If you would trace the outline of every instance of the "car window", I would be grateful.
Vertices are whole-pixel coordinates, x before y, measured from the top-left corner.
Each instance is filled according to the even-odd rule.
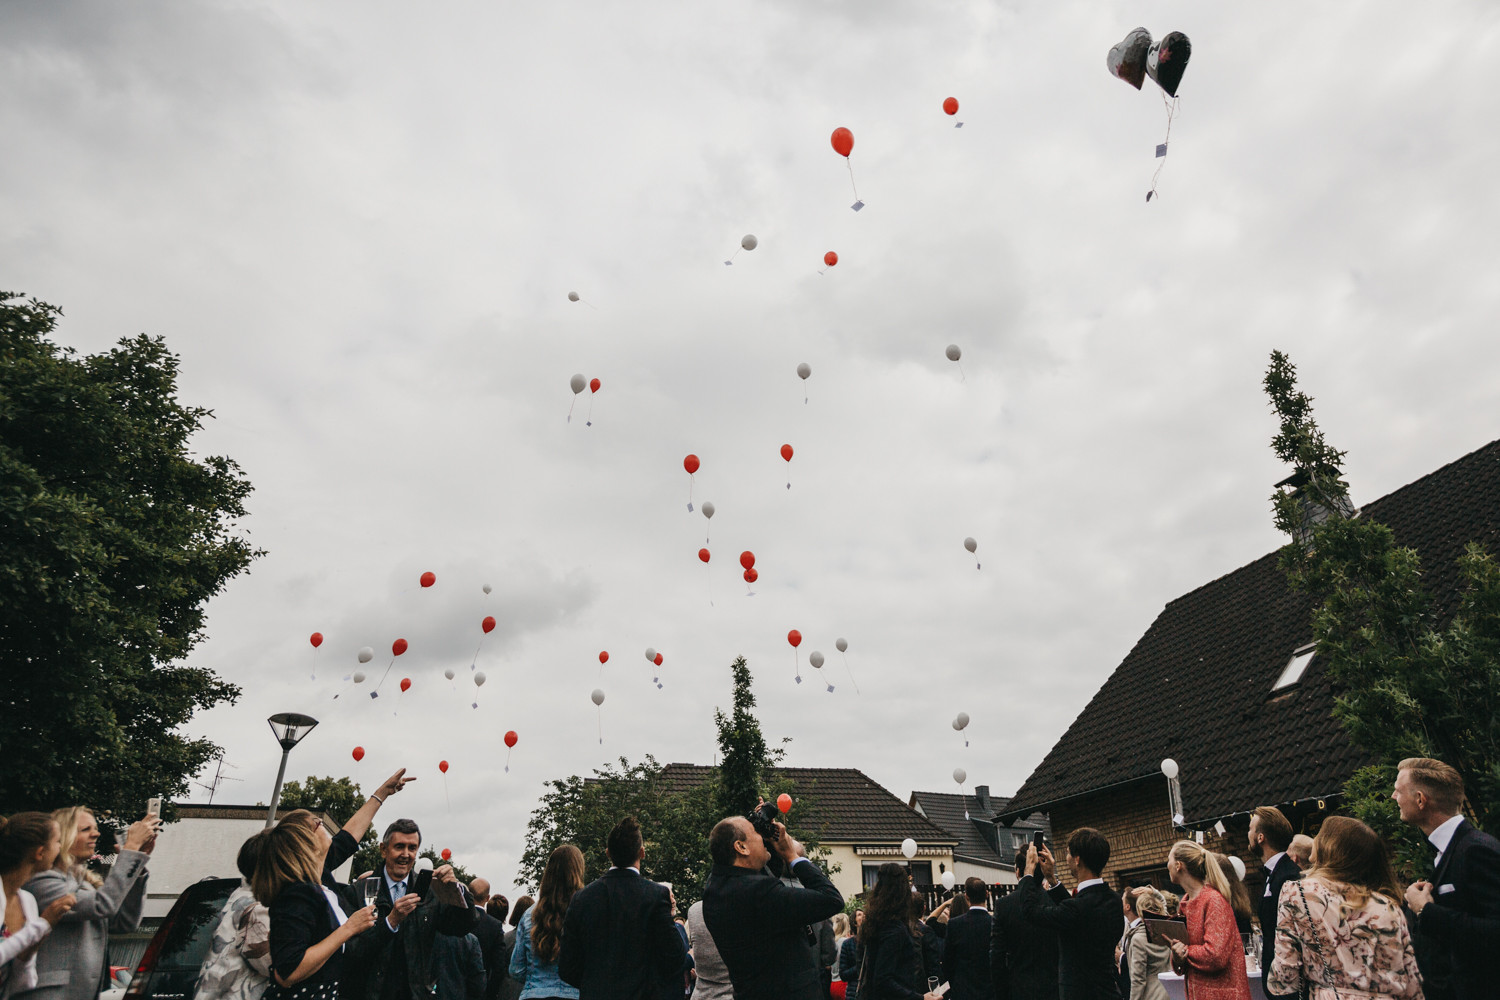
[[[179,900],[180,911],[168,930],[153,971],[196,969],[201,966],[206,957],[224,905],[238,883],[234,880],[225,879],[195,884],[187,890]]]

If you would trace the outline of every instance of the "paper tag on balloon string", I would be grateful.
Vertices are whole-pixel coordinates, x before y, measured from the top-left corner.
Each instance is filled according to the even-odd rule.
[[[369,698],[374,699],[378,698],[378,692],[372,691]]]
[[[1167,155],[1167,143],[1162,143],[1155,147],[1156,150],[1155,155],[1158,159]]]
[[[723,262],[725,266],[732,266],[733,261],[729,260],[727,260]]]
[[[1216,833],[1220,836],[1224,836],[1226,828],[1221,820],[1216,823],[1214,828]]]
[[[852,211],[859,212],[864,206],[865,208],[865,203],[861,200],[857,200],[851,207]]]
[[[687,505],[687,510],[691,513],[694,509],[693,505],[690,501]]]
[[[959,128],[960,129],[965,126],[963,122],[958,122],[955,124],[955,128]]]

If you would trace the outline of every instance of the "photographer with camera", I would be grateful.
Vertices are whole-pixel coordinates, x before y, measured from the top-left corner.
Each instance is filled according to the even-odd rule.
[[[734,816],[721,820],[710,833],[710,851],[714,864],[704,892],[702,917],[727,968],[736,1000],[826,1000],[820,972],[817,937],[810,926],[842,910],[845,900],[820,868],[805,857],[805,850],[775,817],[774,806],[761,805],[750,817]],[[802,886],[793,887],[765,869],[772,859]]]

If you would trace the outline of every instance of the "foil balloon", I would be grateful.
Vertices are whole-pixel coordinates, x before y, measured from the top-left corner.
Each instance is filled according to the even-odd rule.
[[[1151,45],[1146,54],[1146,73],[1170,96],[1175,98],[1191,54],[1191,43],[1187,36],[1181,32],[1173,31]]]
[[[1138,27],[1127,34],[1123,40],[1110,49],[1106,59],[1107,67],[1112,74],[1137,89],[1141,90],[1146,74],[1147,53],[1152,44],[1151,34],[1143,27]]]

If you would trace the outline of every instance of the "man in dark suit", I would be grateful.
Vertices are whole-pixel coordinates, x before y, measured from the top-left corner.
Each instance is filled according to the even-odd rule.
[[[1267,881],[1258,903],[1258,918],[1262,935],[1261,976],[1261,990],[1269,1000],[1297,994],[1272,994],[1265,988],[1274,954],[1279,902],[1282,888],[1288,881],[1301,880],[1301,869],[1287,853],[1294,835],[1292,825],[1278,808],[1262,805],[1251,814],[1248,837],[1249,848],[1260,855]]]
[[[565,913],[558,972],[561,979],[580,990],[580,1000],[660,1000],[665,982],[672,978],[680,985],[687,951],[672,919],[669,889],[639,874],[644,855],[643,837],[636,818],[628,815],[610,831],[606,847],[612,866],[603,876],[576,892]]]
[[[1500,841],[1470,824],[1460,813],[1464,797],[1463,780],[1455,768],[1434,759],[1412,758],[1400,762],[1392,798],[1397,802],[1403,820],[1420,828],[1437,851],[1433,878],[1411,884],[1405,893],[1416,953],[1427,1000],[1474,1000],[1496,996],[1495,956],[1500,949]]]
[[[479,917],[473,933],[479,943],[487,980],[484,996],[485,1000],[494,1000],[499,997],[504,982],[508,975],[509,956],[505,951],[505,923],[489,913],[487,908],[491,897],[490,883],[485,879],[475,877],[469,884],[469,892],[479,913]]]
[[[806,858],[804,848],[777,823],[777,837],[769,846],[745,816],[722,819],[711,831],[709,847],[714,864],[704,892],[703,909],[704,922],[726,966],[736,1000],[823,1000],[816,936],[810,926],[842,910],[845,900],[818,866]],[[774,849],[801,887],[793,887],[764,871]]]
[[[1055,930],[1059,933],[1059,995],[1062,1000],[1118,1000],[1115,948],[1123,935],[1124,921],[1120,902],[1101,876],[1110,854],[1109,841],[1097,830],[1085,827],[1074,831],[1068,842],[1069,861],[1079,888],[1071,899],[1054,900],[1043,893],[1039,876],[1053,874],[1053,857],[1045,845],[1039,852],[1034,844],[1027,849],[1027,873],[1017,888],[1026,920],[1034,925]]]
[[[1058,932],[1051,928],[1031,924],[1024,915],[1020,893],[1014,890],[996,900],[991,923],[990,956],[991,974],[996,1000],[1057,1000],[1059,995],[1058,980]],[[1069,899],[1068,889],[1049,880],[1043,888],[1053,902]],[[1017,866],[1022,874],[1025,870],[1025,854],[1018,854]]]
[[[964,892],[969,904],[965,912],[947,921],[944,954],[942,964],[942,980],[950,984],[949,1000],[993,1000],[994,995],[990,967],[991,916],[986,907],[988,891],[982,879],[971,877],[965,881]]]
[[[432,996],[437,1000],[483,1000],[486,990],[486,978],[481,945],[473,933],[460,937],[439,934],[433,940],[433,979]]]
[[[375,880],[377,915],[396,936],[372,965],[346,969],[340,995],[368,1000],[432,1000],[434,940],[439,934],[461,937],[471,933],[477,922],[477,911],[450,866],[445,865],[433,871],[430,884],[424,896],[414,891],[419,877],[417,862],[421,837],[418,825],[411,819],[397,819],[386,828],[380,846],[382,863],[375,872],[349,887],[363,906],[363,891],[366,880]]]

